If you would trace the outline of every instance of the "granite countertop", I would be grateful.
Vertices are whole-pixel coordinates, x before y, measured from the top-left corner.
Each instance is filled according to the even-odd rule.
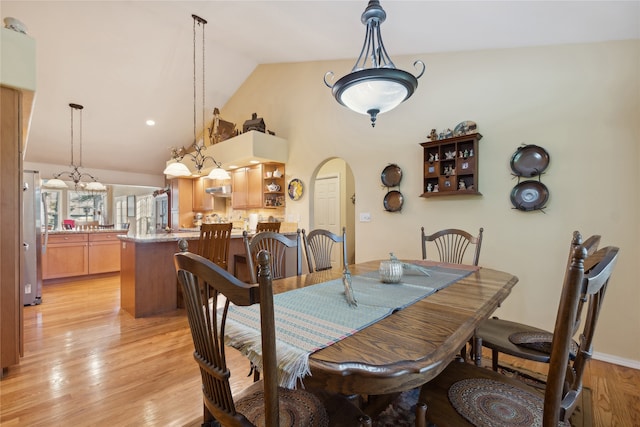
[[[104,233],[114,233],[125,234],[129,231],[125,229],[93,229],[91,230],[49,230],[48,233],[50,235],[76,234],[80,234],[85,233],[85,234]]]
[[[193,231],[189,232],[185,231],[186,232],[177,232],[140,235],[118,235],[119,240],[140,243],[149,243],[166,242],[177,241],[181,239],[192,240],[198,240],[201,233]],[[233,231],[230,238],[242,238],[243,236],[242,231]]]

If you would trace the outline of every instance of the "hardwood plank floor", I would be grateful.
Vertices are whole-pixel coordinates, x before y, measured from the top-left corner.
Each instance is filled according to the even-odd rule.
[[[11,367],[0,382],[0,422],[2,426],[159,426],[180,426],[193,424],[202,414],[202,405],[199,373],[192,357],[193,348],[186,318],[182,310],[148,318],[136,319],[120,309],[119,275],[102,278],[44,285],[42,305],[24,308],[25,354],[19,365]],[[592,360],[585,377],[585,386],[593,389],[594,426],[640,426],[640,371]],[[249,363],[233,349],[229,349],[234,391],[244,388],[252,381],[247,376]],[[528,361],[521,366],[527,369],[543,372],[545,367]]]

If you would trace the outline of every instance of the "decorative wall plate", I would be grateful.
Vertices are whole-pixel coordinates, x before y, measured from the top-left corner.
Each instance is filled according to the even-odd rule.
[[[510,196],[511,202],[516,209],[527,211],[543,209],[548,200],[549,194],[547,187],[541,182],[533,180],[529,180],[518,183],[513,189]]]
[[[403,201],[403,196],[398,190],[393,190],[388,192],[385,196],[383,201],[385,210],[391,212],[397,212],[402,209]]]
[[[524,145],[526,146],[519,147],[513,155],[510,162],[511,168],[515,176],[530,177],[537,176],[543,173],[548,166],[550,159],[548,152],[543,148],[536,145]]]
[[[291,180],[288,186],[288,194],[290,198],[291,199],[295,201],[299,200],[302,196],[304,191],[304,187],[302,181],[296,178]]]
[[[389,187],[394,187],[399,185],[402,178],[402,170],[398,165],[394,164],[390,164],[384,168],[381,174],[381,179],[384,186]]]

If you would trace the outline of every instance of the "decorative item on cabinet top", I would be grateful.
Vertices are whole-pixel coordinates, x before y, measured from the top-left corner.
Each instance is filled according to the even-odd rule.
[[[402,169],[396,164],[388,164],[383,170],[381,174],[381,180],[383,185],[388,190],[384,197],[383,202],[384,209],[389,212],[397,212],[401,211],[404,202],[404,198],[402,194],[399,190],[390,190],[391,187],[398,187],[402,179]]]
[[[543,148],[539,146],[531,144],[522,144],[513,154],[510,161],[510,166],[512,171],[512,175],[518,178],[518,184],[511,190],[510,199],[514,209],[522,211],[528,211],[539,210],[543,212],[550,195],[548,189],[541,181],[541,176],[548,167],[550,161],[550,157],[547,151]],[[538,176],[538,180],[530,180],[520,181],[521,177],[529,178]]]

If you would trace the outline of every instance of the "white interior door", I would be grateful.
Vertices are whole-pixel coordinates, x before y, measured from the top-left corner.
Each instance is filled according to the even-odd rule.
[[[338,235],[341,235],[341,208],[340,185],[340,180],[339,176],[331,176],[329,177],[320,177],[316,179],[314,189],[314,228],[319,228],[326,229]],[[332,251],[332,268],[341,268],[342,252],[342,245],[337,245]]]

